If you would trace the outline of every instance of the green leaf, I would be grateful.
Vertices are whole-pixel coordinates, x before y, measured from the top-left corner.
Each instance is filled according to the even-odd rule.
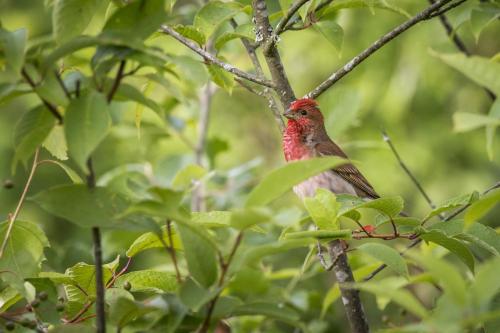
[[[262,223],[266,223],[270,221],[271,217],[269,211],[252,207],[253,208],[238,210],[234,211],[231,216],[230,225],[235,228],[240,230],[244,230],[252,227]]]
[[[458,256],[468,267],[474,273],[474,258],[470,250],[460,241],[456,239],[449,237],[444,233],[434,230],[429,232],[425,233],[420,236],[423,240],[435,243],[447,249],[451,252]]]
[[[478,307],[478,309],[484,311],[488,309],[491,302],[500,291],[500,280],[498,277],[498,267],[500,267],[500,257],[495,257],[480,265],[475,276],[475,280],[470,289],[470,295],[472,295],[474,305]]]
[[[45,148],[56,158],[60,160],[68,160],[67,151],[67,146],[66,139],[64,133],[64,129],[62,125],[55,125],[52,129],[48,136],[41,145]]]
[[[29,111],[24,114],[16,125],[14,131],[14,136],[15,154],[12,166],[13,171],[14,171],[18,161],[22,161],[25,165],[29,158],[33,155],[35,151],[43,142],[49,134],[55,123],[55,119],[45,106],[39,106]]]
[[[11,32],[1,28],[0,25],[0,59],[5,58],[4,73],[6,74],[10,81],[15,82],[21,74],[21,70],[24,64],[27,36],[26,29],[20,29]]]
[[[255,303],[250,303],[239,306],[233,309],[232,316],[238,316],[261,315],[267,317],[290,322],[298,321],[300,319],[299,315],[295,310],[282,304],[259,302],[253,302]]]
[[[286,233],[284,237],[286,239],[292,239],[313,238],[322,240],[345,239],[352,239],[352,231],[349,229],[343,229],[341,230],[315,230],[311,231],[291,232]]]
[[[61,44],[76,36],[81,34],[85,29],[100,6],[101,1],[97,0],[57,0],[52,11],[52,20],[54,39],[60,44]]]
[[[496,189],[485,195],[471,205],[467,210],[464,217],[465,225],[465,229],[469,229],[470,225],[479,220],[484,216],[496,205],[500,202],[500,189]]]
[[[341,26],[335,22],[331,20],[323,20],[325,21],[320,21],[314,24],[317,29],[332,45],[340,57],[340,55],[342,48],[343,40],[344,36],[344,32]]]
[[[185,254],[188,268],[191,275],[198,283],[207,288],[216,282],[218,274],[216,254],[216,250],[209,238],[208,231],[199,225],[180,223],[177,224]]]
[[[210,301],[220,290],[219,288],[208,289],[203,287],[199,285],[193,280],[188,277],[181,287],[179,293],[179,297],[183,304],[189,308],[194,311],[198,311],[202,306]]]
[[[402,198],[398,196],[389,197],[379,198],[374,200],[364,201],[360,203],[349,206],[343,207],[338,215],[344,215],[355,210],[362,208],[369,208],[374,209],[389,217],[395,217],[400,214],[404,207],[404,202]]]
[[[61,162],[52,160],[44,160],[43,163],[49,163],[54,164],[60,167],[66,174],[71,180],[74,184],[83,184],[83,180],[82,179],[72,168]]]
[[[352,286],[354,288],[369,292],[374,294],[378,297],[387,297],[392,301],[398,304],[420,318],[425,318],[429,316],[428,312],[424,306],[407,290],[403,289],[393,289],[380,285],[370,282],[363,283],[357,283]]]
[[[499,125],[486,125],[486,147],[489,159],[493,161],[494,153],[493,145],[494,143],[494,138],[496,130],[498,126]],[[498,119],[500,122],[500,100],[498,97],[493,103],[488,114],[489,117],[492,118]]]
[[[124,297],[119,297],[110,304],[110,310],[109,319],[119,330],[124,327],[128,324],[137,319],[149,313],[159,310],[158,308],[150,305],[146,305],[140,302],[135,301]]]
[[[437,205],[423,220],[427,220],[442,213],[471,203],[477,200],[479,196],[479,192],[475,191],[474,192],[467,194],[454,197],[450,199],[444,201]]]
[[[409,18],[411,17],[410,14],[403,9],[399,7],[389,4],[384,0],[336,0],[319,13],[318,17],[320,18],[324,16],[330,15],[339,10],[344,9],[369,8],[373,15],[373,8],[391,11]]]
[[[141,270],[124,274],[117,279],[115,283],[115,287],[123,287],[124,283],[126,282],[130,283],[132,292],[151,292],[155,293],[174,292],[177,290],[178,286],[176,279],[175,274],[171,273],[163,272],[152,270]]]
[[[346,163],[346,161],[338,157],[326,157],[322,158],[317,158],[292,162],[270,172],[250,193],[246,202],[246,206],[262,206],[276,199],[295,185],[319,173]]]
[[[0,313],[4,313],[5,312],[12,306],[22,299],[22,297],[15,288],[8,286],[0,290]]]
[[[243,264],[251,265],[255,265],[260,259],[266,256],[277,254],[288,251],[292,249],[303,247],[307,247],[311,244],[309,239],[293,239],[291,240],[285,240],[268,244],[257,246],[250,249],[246,251],[244,259]]]
[[[139,90],[135,87],[126,83],[122,83],[118,89],[116,95],[116,99],[119,100],[129,101],[131,100],[143,105],[154,111],[160,115],[162,114],[162,110],[161,106],[151,99],[147,97]]]
[[[365,243],[358,247],[358,249],[370,256],[374,257],[376,259],[381,261],[385,264],[396,273],[408,278],[408,269],[405,261],[399,253],[393,248],[383,244],[379,243],[372,243]]]
[[[214,31],[224,22],[228,20],[237,14],[242,10],[242,5],[238,3],[234,2],[210,1],[197,12],[194,19],[194,26],[204,33],[207,38],[211,36]]]
[[[65,133],[70,156],[72,157],[81,169],[87,171],[86,161],[91,154],[105,137],[110,129],[111,123],[108,107],[105,97],[101,94],[94,92],[93,92],[72,100],[66,111],[65,118]]]
[[[45,258],[44,253],[44,248],[50,246],[48,240],[43,231],[37,224],[21,220],[16,220],[12,228],[10,236],[7,241],[5,250],[0,261],[0,269],[2,280],[9,284],[22,294],[25,294],[23,282],[25,278],[36,277]],[[0,224],[0,240],[4,240],[6,235],[9,222],[5,221]]]
[[[309,197],[304,199],[304,203],[311,217],[318,228],[324,230],[338,230],[339,228],[337,217],[338,212],[341,205],[336,201],[336,197],[334,193],[326,189],[317,189],[315,197]]]
[[[197,43],[201,46],[202,46],[206,43],[206,39],[205,35],[201,32],[199,28],[189,25],[179,25],[174,25],[173,29],[183,36],[196,42]]]
[[[215,42],[215,49],[218,51],[228,42],[235,39],[245,38],[251,41],[255,40],[254,26],[251,24],[243,24],[237,26],[233,32],[225,32],[218,37]]]
[[[82,227],[105,226],[111,226],[116,223],[115,216],[122,212],[126,208],[126,203],[123,198],[103,187],[99,187],[92,189],[88,189],[84,184],[76,184],[74,185],[66,185],[53,187],[38,193],[31,199],[37,203],[44,209],[50,213],[65,219]]]
[[[441,54],[433,51],[431,54],[439,58],[447,64],[460,72],[478,84],[491,90],[497,95],[500,95],[500,63],[492,61],[489,59],[477,56],[468,57],[461,53],[455,54]]]
[[[150,0],[146,1],[135,1],[127,5],[116,10],[113,14],[107,21],[103,29],[103,33],[109,35],[114,35],[123,36],[135,40],[143,40],[145,39],[159,28],[161,24],[165,22],[167,17],[164,7],[164,0]]]
[[[493,22],[500,17],[500,9],[493,5],[485,4],[475,9],[471,10],[470,15],[470,21],[471,29],[475,38],[477,44],[481,33],[489,24]]]
[[[191,222],[198,224],[203,224],[206,228],[217,227],[225,227],[229,225],[231,220],[232,212],[226,211],[212,211],[208,212],[191,212]]]
[[[170,241],[168,235],[166,225],[162,229],[162,241],[158,234],[153,232],[148,232],[143,234],[136,239],[128,249],[126,253],[127,257],[132,257],[146,250],[156,248],[164,248],[164,245],[171,246]],[[173,245],[176,250],[182,249],[180,242],[179,236],[176,231],[172,227],[172,235]]]
[[[179,190],[186,189],[194,185],[194,186],[205,176],[207,172],[204,168],[199,165],[195,164],[189,164],[178,172],[175,176],[172,182],[172,187]]]
[[[466,285],[464,280],[460,274],[454,266],[444,260],[428,255],[418,254],[409,252],[407,255],[429,271],[433,278],[441,284],[446,294],[450,296],[456,304],[462,305],[465,304],[466,298]]]
[[[213,64],[208,64],[210,65],[207,65],[208,72],[210,76],[212,81],[225,90],[230,94],[232,93],[232,90],[235,84],[235,81],[233,75],[218,66]]]
[[[457,112],[453,114],[453,128],[455,132],[464,132],[473,130],[481,127],[488,126],[496,126],[500,125],[500,119],[486,115],[479,114],[467,112]]]

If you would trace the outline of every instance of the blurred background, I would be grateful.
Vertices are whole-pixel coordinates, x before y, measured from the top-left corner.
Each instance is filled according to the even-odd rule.
[[[359,162],[359,168],[381,195],[401,195],[406,201],[405,210],[416,216],[425,216],[429,208],[382,139],[381,130],[387,131],[403,159],[436,203],[457,195],[483,190],[500,179],[500,135],[495,137],[493,161],[486,154],[484,129],[461,133],[454,133],[452,119],[453,113],[462,111],[487,114],[492,101],[482,88],[431,54],[430,50],[453,53],[457,51],[437,18],[413,27],[364,62],[320,97],[318,101],[326,118],[327,130],[352,159]],[[168,112],[171,130],[158,126],[152,111],[133,103],[113,103],[114,128],[93,156],[97,175],[101,177],[115,173],[125,166],[135,166],[148,172],[155,183],[168,186],[177,172],[184,166],[194,162],[194,152],[185,141],[196,142],[200,110],[199,99],[208,77],[200,59],[189,50],[167,36],[157,34],[149,42],[184,60],[186,66],[181,72],[179,87],[183,100],[154,86],[146,86],[138,79],[129,79],[151,98],[157,100]],[[236,85],[231,93],[216,87],[210,106],[208,137],[209,158],[206,162],[212,173],[206,185],[207,206],[208,210],[221,210],[241,205],[245,194],[270,170],[284,164],[279,130],[265,100]],[[338,22],[344,30],[344,41],[340,53],[319,33],[313,29],[286,32],[278,45],[288,76],[297,96],[304,95],[382,35],[406,19],[403,15],[387,10],[352,9],[339,11]],[[14,127],[21,115],[39,102],[31,93],[24,98],[2,102],[0,106],[0,179],[3,183],[0,193],[0,213],[4,219],[14,209],[23,188],[30,167],[19,164],[12,173]],[[51,241],[46,265],[52,270],[61,271],[79,261],[92,262],[90,233],[49,215],[32,202],[26,201],[19,218],[37,222],[42,226]],[[51,33],[51,10],[40,0],[5,0],[0,3],[0,22],[8,31],[27,27],[29,38],[42,37]],[[493,57],[500,47],[500,27],[498,20],[488,26],[476,41],[468,23],[471,7],[477,5],[475,1],[470,1],[446,15],[472,53],[485,57]],[[106,261],[123,252],[141,232],[105,231],[104,238]],[[61,170],[47,164],[40,167],[28,194],[33,195],[43,188],[69,181]],[[234,40],[227,43],[219,53],[229,62],[244,70],[251,71],[252,67],[240,41]],[[291,193],[274,204],[282,213],[276,216],[282,225],[301,217],[300,203]],[[200,4],[195,1],[178,0],[174,12],[182,14],[171,17],[172,22],[190,22]],[[168,265],[159,253],[149,253],[134,264],[136,268]],[[427,5],[427,1],[400,0],[391,2],[410,13],[416,13]],[[301,251],[291,251],[286,258],[288,266],[300,266],[305,254]],[[92,21],[86,32],[90,34],[102,28],[104,12]],[[500,227],[498,208],[485,223],[493,227]],[[278,1],[267,1],[271,12],[280,10]],[[135,123],[139,107],[143,113],[140,130]],[[41,158],[50,158],[49,153],[43,150]],[[306,296],[321,299],[319,293]],[[71,59],[76,66],[79,59]],[[84,56],[92,51],[81,51]]]

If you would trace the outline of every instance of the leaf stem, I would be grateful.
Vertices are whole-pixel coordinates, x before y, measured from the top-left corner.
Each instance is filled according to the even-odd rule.
[[[32,181],[36,170],[38,165],[39,149],[40,148],[36,148],[34,156],[32,166],[22,193],[17,205],[13,214],[9,215],[8,223],[9,223],[5,236],[0,249],[0,259],[2,258],[9,238],[12,232],[13,226],[19,214]]]

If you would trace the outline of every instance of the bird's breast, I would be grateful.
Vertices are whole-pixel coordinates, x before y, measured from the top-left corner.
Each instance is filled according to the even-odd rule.
[[[356,195],[356,192],[353,186],[333,171],[326,171],[315,176],[311,177],[305,181],[293,187],[295,193],[299,198],[303,199],[306,197],[310,197],[314,196],[318,188],[322,188],[327,189],[337,194],[347,194]]]

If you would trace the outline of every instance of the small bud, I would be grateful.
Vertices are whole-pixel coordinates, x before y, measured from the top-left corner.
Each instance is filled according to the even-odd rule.
[[[5,324],[5,328],[9,331],[11,331],[15,329],[15,323],[11,321],[7,321]]]
[[[28,318],[23,318],[20,323],[22,323],[20,324],[24,327],[29,327],[31,324],[31,320]]]
[[[36,298],[36,299],[33,300],[30,304],[33,308],[37,308],[40,304],[40,300]]]
[[[128,291],[130,291],[132,287],[130,283],[131,282],[126,281],[123,285],[123,288]]]
[[[57,312],[61,312],[64,311],[65,307],[64,304],[60,304],[60,303],[56,305],[56,308]]]
[[[65,298],[61,296],[59,298],[58,296],[58,301],[62,303],[66,302],[65,301]]]
[[[33,312],[33,306],[32,308],[31,304],[27,304],[25,307],[26,311],[31,312]]]
[[[12,180],[8,179],[5,179],[3,183],[3,187],[6,189],[10,189],[14,187],[14,184]]]
[[[38,298],[42,301],[46,301],[48,298],[48,293],[44,291],[43,291],[38,294]]]

